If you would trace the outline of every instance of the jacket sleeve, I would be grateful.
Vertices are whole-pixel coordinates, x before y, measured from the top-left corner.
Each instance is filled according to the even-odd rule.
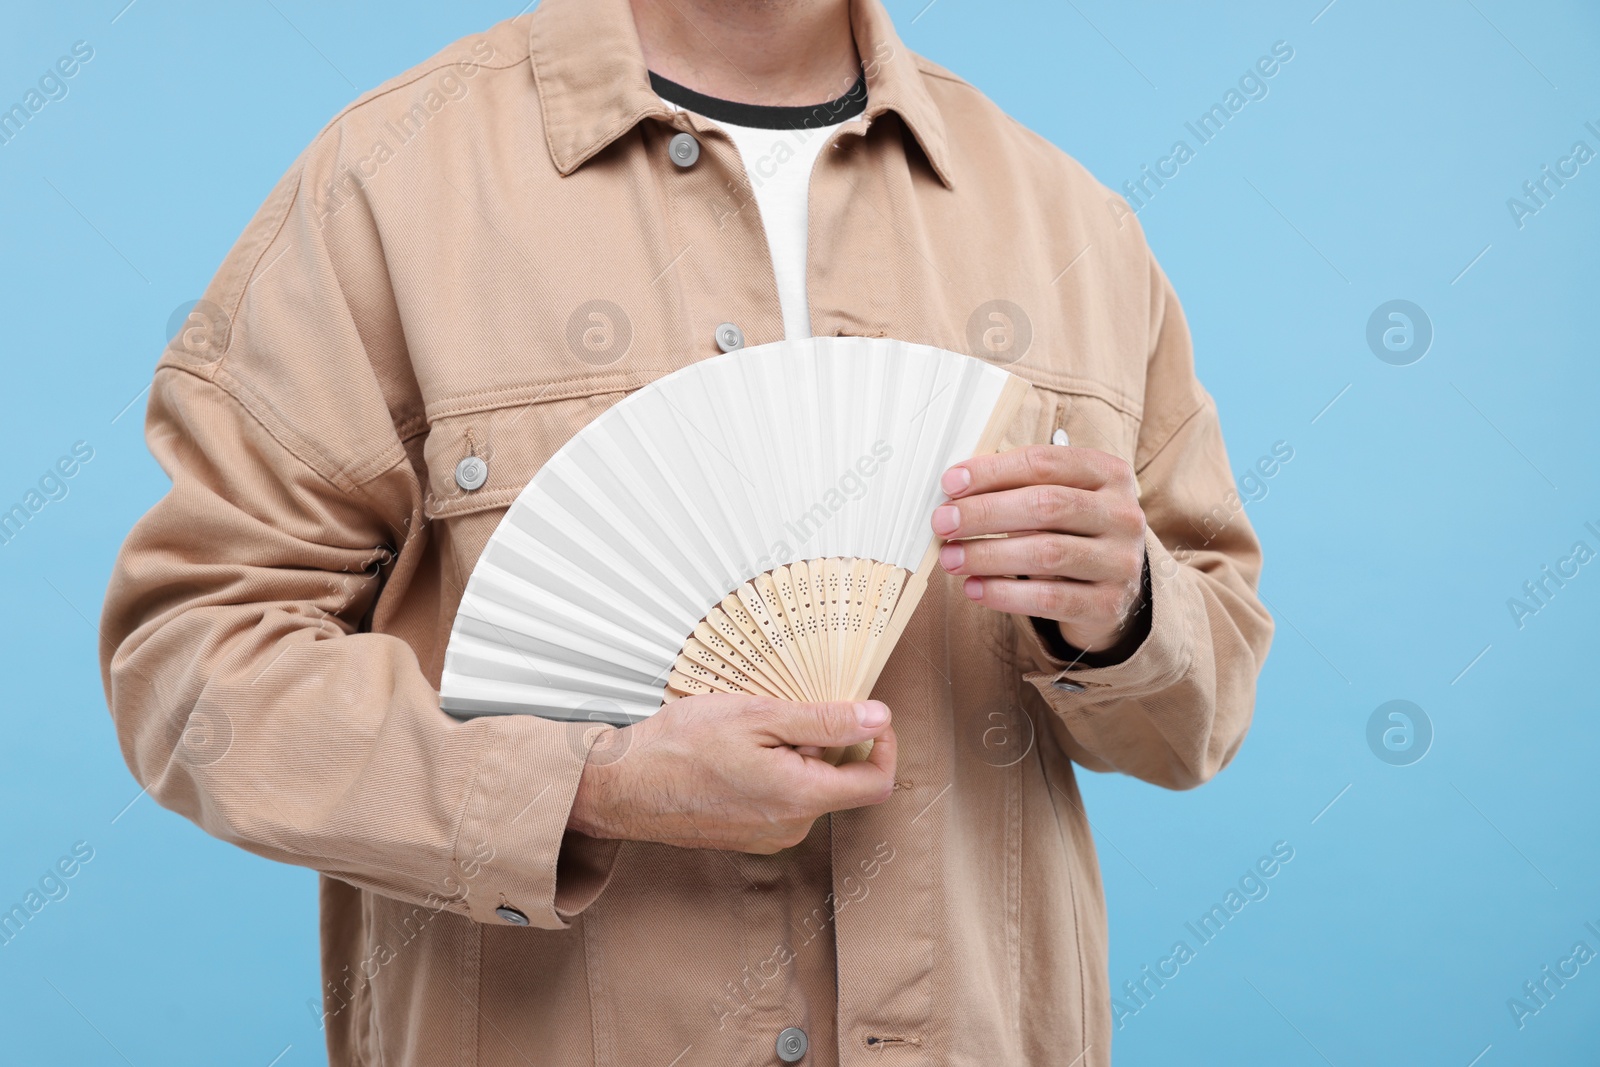
[[[1150,345],[1143,413],[1134,465],[1145,514],[1150,630],[1129,657],[1114,665],[1092,666],[1063,659],[1025,618],[1017,628],[1035,670],[1025,673],[1056,717],[1050,725],[1069,756],[1093,770],[1117,770],[1168,788],[1190,788],[1206,782],[1234,757],[1250,724],[1258,676],[1273,634],[1273,621],[1256,594],[1262,555],[1231,473],[1214,403],[1195,377],[1189,332],[1171,284],[1151,259]]]
[[[345,204],[335,219],[315,193],[331,176],[309,151],[279,186],[229,255],[192,320],[156,364],[146,419],[148,446],[173,484],[136,525],[118,555],[103,608],[101,665],[108,701],[128,766],[155,799],[220,838],[274,860],[302,865],[377,893],[495,924],[508,921],[495,909],[509,905],[535,926],[558,929],[601,892],[615,847],[566,832],[569,807],[596,731],[521,715],[458,721],[445,714],[407,639],[381,631],[387,614],[380,590],[402,588],[427,564],[421,481],[394,422],[404,345],[371,222],[358,203]]]

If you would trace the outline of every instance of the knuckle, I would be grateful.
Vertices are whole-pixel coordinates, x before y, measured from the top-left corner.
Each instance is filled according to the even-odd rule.
[[[1095,614],[1096,605],[1090,590],[1080,584],[1073,583],[1062,591],[1062,614],[1067,617],[1082,618]]]
[[[1056,574],[1064,571],[1068,562],[1068,552],[1064,538],[1049,536],[1035,538],[1029,552],[1030,573],[1041,574]]]
[[[1066,582],[1054,581],[1043,584],[1041,591],[1042,608],[1049,614],[1056,616],[1064,616],[1070,614],[1072,591]]]
[[[1064,495],[1060,487],[1046,484],[1039,484],[1030,488],[1027,498],[1026,507],[1031,522],[1039,528],[1048,528],[1064,514],[1065,506],[1063,499]]]
[[[1057,468],[1056,455],[1054,447],[1040,444],[1031,444],[1023,450],[1022,458],[1026,472],[1034,483],[1042,483],[1052,479]]]
[[[1100,472],[1108,483],[1119,486],[1125,486],[1133,484],[1133,472],[1130,464],[1120,457],[1106,453],[1100,453],[1099,458]]]

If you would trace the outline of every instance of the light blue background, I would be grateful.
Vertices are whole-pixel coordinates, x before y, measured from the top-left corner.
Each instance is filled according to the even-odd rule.
[[[1173,795],[1130,780],[1083,775],[1110,901],[1113,985],[1137,977],[1279,840],[1295,859],[1116,1034],[1117,1064],[1593,1065],[1600,1045],[1600,963],[1591,963],[1519,1031],[1506,1001],[1600,926],[1600,740],[1594,681],[1600,562],[1590,564],[1519,630],[1506,601],[1600,526],[1595,298],[1600,289],[1600,161],[1592,162],[1519,230],[1505,202],[1600,123],[1600,14],[1592,4],[1462,0],[1193,3],[893,3],[906,43],[962,75],[1115,187],[1156,161],[1277,40],[1295,56],[1139,215],[1187,307],[1204,380],[1217,399],[1236,471],[1284,440],[1295,452],[1248,511],[1269,551],[1263,590],[1280,624],[1250,736],[1236,764],[1199,792]],[[21,1064],[313,1064],[325,1059],[310,1001],[318,995],[314,877],[220,844],[143,797],[122,763],[99,688],[93,625],[119,540],[167,485],[141,439],[144,388],[176,307],[195,298],[266,193],[320,126],[350,99],[458,38],[518,12],[479,0],[345,3],[100,0],[72,5],[7,3],[0,45],[0,104],[10,106],[78,39],[96,56],[0,155],[0,341],[5,355],[0,502],[8,507],[80,439],[95,456],[0,555],[0,644],[10,724],[0,754],[0,905],[10,906],[78,840],[95,856],[0,955],[0,1061]],[[1393,297],[1419,303],[1436,329],[1431,351],[1410,367],[1381,363],[1364,341],[1368,315]],[[1420,763],[1391,767],[1367,747],[1366,720],[1382,702],[1404,698],[1424,708],[1436,737]]]

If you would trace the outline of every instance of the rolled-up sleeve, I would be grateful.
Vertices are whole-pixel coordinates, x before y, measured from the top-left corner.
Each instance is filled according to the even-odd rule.
[[[101,667],[107,698],[128,766],[154,799],[218,837],[275,860],[302,865],[378,893],[492,923],[512,922],[560,928],[603,889],[614,847],[569,833],[565,824],[595,731],[527,716],[456,720],[445,714],[408,641],[372,623],[385,617],[383,593],[427,567],[421,482],[396,424],[398,330],[370,220],[352,203],[335,219],[312,193],[337,178],[334,150],[313,147],[272,195],[240,240],[207,292],[204,330],[167,348],[154,373],[146,422],[146,440],[172,487],[135,526],[117,557],[102,614]]]
[[[1024,674],[1057,717],[1055,733],[1070,756],[1091,769],[1120,771],[1169,788],[1189,788],[1207,781],[1234,757],[1251,722],[1257,681],[1273,634],[1273,620],[1256,594],[1262,551],[1235,487],[1214,403],[1195,377],[1190,335],[1171,284],[1151,259],[1150,351],[1144,411],[1134,466],[1147,523],[1149,632],[1127,658],[1112,665],[1094,666],[1062,659],[1030,624],[1017,626],[1034,670]]]

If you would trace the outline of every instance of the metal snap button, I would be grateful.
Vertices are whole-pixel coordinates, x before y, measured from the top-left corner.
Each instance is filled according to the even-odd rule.
[[[744,339],[741,328],[732,323],[724,322],[716,327],[715,334],[715,340],[720,350],[725,353],[744,347]]]
[[[1058,677],[1051,682],[1051,686],[1056,690],[1071,693],[1081,693],[1086,691],[1086,686],[1076,682],[1070,681],[1063,677]]]
[[[789,1027],[780,1032],[777,1038],[776,1049],[779,1059],[786,1063],[792,1063],[797,1062],[805,1056],[808,1046],[808,1039],[806,1034],[802,1029],[795,1027]]]
[[[495,914],[508,923],[518,926],[529,926],[529,921],[526,915],[519,910],[508,905],[503,905],[495,909]]]
[[[679,132],[670,139],[669,146],[669,155],[673,162],[681,168],[687,168],[693,166],[699,157],[700,149],[697,139],[687,132]]]
[[[455,479],[460,488],[467,491],[472,491],[478,489],[486,482],[489,472],[487,463],[482,459],[476,456],[468,456],[458,463],[455,470]]]

